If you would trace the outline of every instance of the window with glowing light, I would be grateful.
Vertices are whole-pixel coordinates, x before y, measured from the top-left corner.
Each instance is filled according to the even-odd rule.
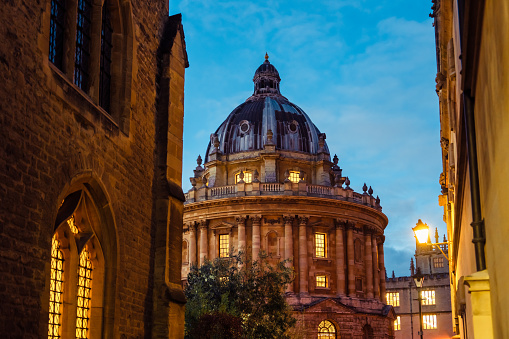
[[[244,183],[252,183],[253,175],[252,177],[252,172],[248,171],[244,171],[243,174],[244,174],[244,178],[243,179]],[[235,175],[235,182],[236,184],[240,182],[240,172]]]
[[[328,320],[323,320],[318,327],[318,339],[331,339],[336,338],[336,328],[333,323]]]
[[[227,234],[223,234],[219,235],[219,256],[220,258],[224,258],[229,256],[229,235]]]
[[[433,290],[428,290],[426,291],[421,291],[422,306],[423,305],[434,305],[436,304],[435,297],[435,291]]]
[[[90,259],[90,255],[87,250],[83,250],[81,254],[80,254],[78,270],[78,282],[77,305],[76,330],[76,339],[85,339],[89,338],[89,327],[91,302],[92,282],[92,263]]]
[[[289,180],[294,183],[298,183],[300,180],[300,172],[298,171],[289,171]]]
[[[60,249],[60,244],[55,235],[52,240],[51,259],[50,286],[49,311],[48,339],[61,338],[61,324],[62,312],[64,279],[63,263],[64,265],[63,253]]]
[[[386,303],[389,305],[393,305],[391,306],[396,307],[400,306],[400,301],[399,292],[387,292],[386,295]]]
[[[326,234],[324,233],[315,233],[315,256],[318,258],[325,258],[327,255],[327,249]]]
[[[436,314],[426,314],[428,315],[423,315],[423,329],[437,329],[437,319]]]
[[[433,258],[433,262],[434,268],[443,268],[444,266],[444,261],[442,257],[436,257],[438,258]]]
[[[401,320],[400,316],[396,316],[398,317],[394,320],[394,330],[396,331],[401,330]]]
[[[325,275],[319,275],[317,276],[316,277],[316,287],[319,288],[326,288],[328,287],[328,283],[327,276]]]

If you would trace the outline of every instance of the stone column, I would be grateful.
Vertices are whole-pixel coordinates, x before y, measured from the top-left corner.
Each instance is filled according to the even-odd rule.
[[[376,236],[372,236],[372,251],[373,273],[373,280],[374,296],[376,299],[380,299],[380,281],[379,274],[378,253],[378,248],[377,243]]]
[[[190,235],[189,240],[189,260],[190,264],[196,264],[197,253],[195,252],[197,251],[196,244],[196,226],[194,222],[189,225],[189,231]]]
[[[378,262],[380,270],[380,277],[379,275],[380,283],[380,300],[385,303],[386,284],[385,277],[386,275],[384,261],[384,252],[383,245],[385,238],[385,236],[381,236],[380,239],[378,246]]]
[[[259,216],[253,216],[252,219],[252,260],[258,260],[258,256],[259,254],[261,241],[260,234],[260,229],[261,217]]]
[[[344,239],[343,232],[345,223],[338,220],[335,222],[336,230],[336,264],[337,290],[337,295],[346,295],[345,272],[345,266],[344,243]]]
[[[238,229],[238,246],[237,250],[239,251],[241,250],[245,251],[246,249],[246,240],[245,225],[246,217],[244,216],[239,216],[235,218],[237,223]]]
[[[348,295],[353,297],[356,296],[355,285],[355,269],[354,248],[353,233],[354,223],[347,223],[347,248],[348,270]]]
[[[307,273],[308,269],[307,254],[307,227],[308,217],[300,217],[299,220],[299,292],[302,294],[308,294],[308,278]]]
[[[199,259],[199,265],[203,265],[204,261],[208,254],[208,238],[207,221],[202,219],[199,223],[200,234],[200,238]]]
[[[293,260],[286,265],[289,267],[293,267],[294,263],[293,256],[293,231],[292,227],[294,218],[290,216],[283,216],[284,224],[284,260]],[[293,286],[293,282],[287,286],[287,292],[293,292],[294,290]]]
[[[365,227],[365,233],[364,237],[365,241],[365,255],[364,255],[366,275],[366,282],[367,298],[374,298],[373,289],[373,269],[372,254],[372,250],[371,243],[372,233],[371,229]]]

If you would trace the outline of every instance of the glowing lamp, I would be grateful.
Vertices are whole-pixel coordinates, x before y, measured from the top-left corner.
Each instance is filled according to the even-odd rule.
[[[419,218],[417,225],[416,223],[416,227],[412,228],[413,231],[418,243],[427,243],[427,242],[429,238],[429,227],[426,223],[425,225]]]

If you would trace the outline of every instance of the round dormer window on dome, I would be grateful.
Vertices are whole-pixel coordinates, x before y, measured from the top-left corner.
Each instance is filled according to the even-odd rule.
[[[250,125],[248,121],[246,120],[244,120],[239,123],[239,125],[241,134],[245,134],[249,132],[250,128]]]
[[[293,134],[296,133],[297,133],[298,129],[298,122],[294,120],[292,121],[288,124],[288,131]]]

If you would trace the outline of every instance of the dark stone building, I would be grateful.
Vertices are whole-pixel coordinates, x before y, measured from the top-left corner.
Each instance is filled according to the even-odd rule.
[[[183,337],[184,315],[184,298],[180,285],[183,197],[181,188],[184,76],[188,64],[180,15],[168,17],[168,1],[116,0],[33,0],[29,1],[3,1],[0,7],[0,243],[0,331],[2,338],[98,338]]]

